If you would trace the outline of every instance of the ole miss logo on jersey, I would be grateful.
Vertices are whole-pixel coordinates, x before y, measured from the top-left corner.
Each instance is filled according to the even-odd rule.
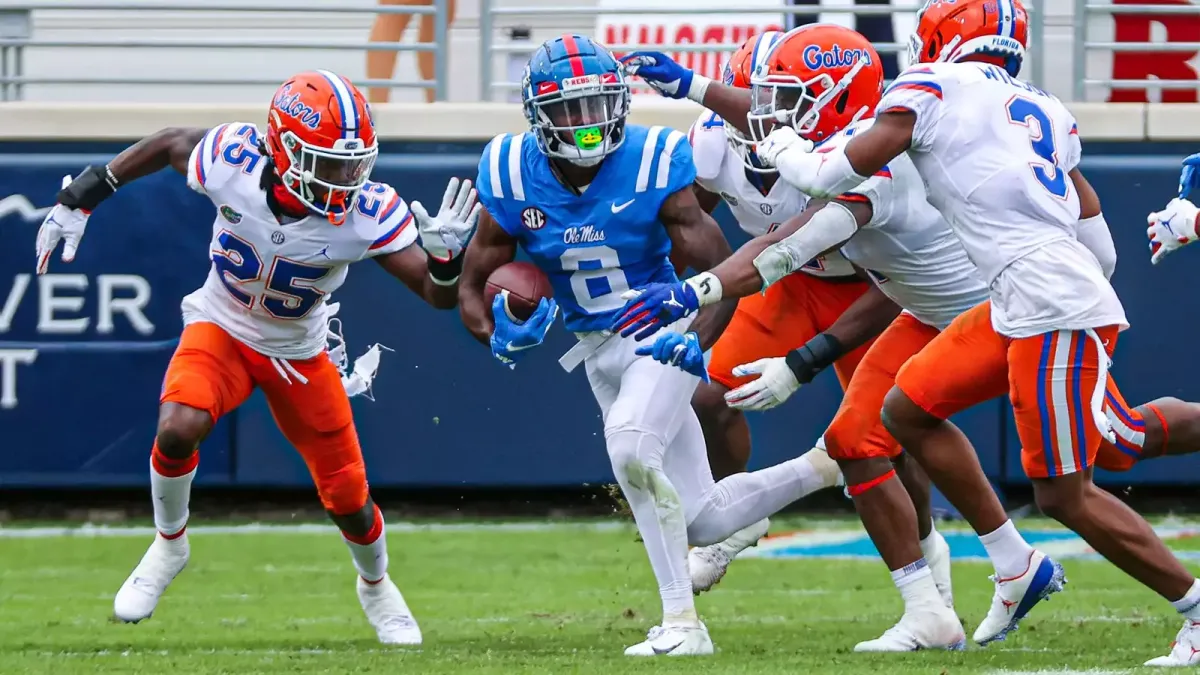
[[[538,230],[545,226],[546,222],[546,216],[541,210],[535,207],[529,207],[522,211],[521,216],[524,226],[530,230]]]

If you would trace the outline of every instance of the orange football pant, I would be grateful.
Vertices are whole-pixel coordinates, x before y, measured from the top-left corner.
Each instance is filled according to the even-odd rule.
[[[1106,326],[1087,331],[1057,330],[1026,338],[1007,338],[992,328],[990,303],[984,303],[964,313],[900,370],[896,385],[918,406],[941,420],[976,404],[1008,393],[1022,447],[1022,466],[1029,478],[1047,478],[1082,471],[1095,466],[1119,471],[1131,466],[1131,455],[1140,455],[1145,426],[1140,412],[1127,406],[1106,366],[1118,339],[1118,326]],[[1100,434],[1102,423],[1118,432],[1113,443]],[[1124,430],[1112,420],[1122,420]]]
[[[912,316],[901,313],[876,340],[855,369],[840,406],[824,437],[829,456],[836,460],[854,460],[881,457],[893,458],[900,454],[901,448],[884,427],[881,415],[884,399],[895,383],[897,373],[910,357],[919,352],[939,334],[938,329],[922,323]]]
[[[270,359],[240,342],[214,323],[200,322],[186,326],[167,370],[160,402],[171,402],[208,412],[214,422],[243,403],[257,386],[263,390],[278,428],[302,456],[312,476],[324,507],[336,515],[350,515],[362,509],[369,498],[365,468],[348,398],[336,367],[325,353],[309,359],[288,361],[292,368],[308,380],[304,384],[293,374],[289,375],[291,383],[284,379]]]
[[[731,389],[751,380],[754,376],[739,378],[731,375],[734,367],[764,358],[780,357],[801,346],[833,324],[841,314],[870,288],[869,282],[856,279],[830,279],[796,271],[770,286],[766,291],[742,298],[739,302],[733,317],[713,348],[708,370],[711,379]],[[856,367],[870,347],[869,343],[845,355],[833,365],[843,389],[847,386]]]

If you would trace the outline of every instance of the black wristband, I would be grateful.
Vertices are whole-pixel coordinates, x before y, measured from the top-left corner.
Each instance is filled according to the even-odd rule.
[[[785,358],[786,364],[793,373],[800,384],[807,384],[818,374],[833,363],[844,354],[844,349],[838,339],[826,333],[820,333],[801,347],[788,353]]]
[[[459,255],[447,261],[441,261],[437,260],[431,256],[428,259],[427,266],[431,277],[436,284],[448,286],[454,284],[461,274],[463,267],[463,255]]]
[[[99,168],[88,166],[65,187],[57,195],[57,202],[73,210],[92,211],[104,200],[113,194],[120,184],[107,166]]]

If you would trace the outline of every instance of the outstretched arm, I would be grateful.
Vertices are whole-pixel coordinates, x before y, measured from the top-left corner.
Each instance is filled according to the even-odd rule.
[[[72,262],[92,211],[115,192],[121,185],[169,166],[186,175],[189,158],[193,150],[209,130],[198,128],[167,128],[155,133],[123,151],[108,165],[101,167],[88,166],[74,178],[64,177],[61,190],[56,197],[56,204],[47,215],[37,235],[36,253],[38,275],[48,272],[49,259],[60,241],[64,241],[62,259],[66,263]]]
[[[660,219],[666,228],[672,242],[672,249],[678,251],[683,260],[694,269],[702,271],[710,270],[728,257],[732,251],[719,226],[701,206],[691,187],[673,193],[665,200],[659,212]],[[736,298],[723,302],[714,302],[710,308],[700,312],[691,327],[696,332],[703,350],[709,349],[729,322],[736,308]]]
[[[812,200],[803,212],[785,222],[779,229],[749,241],[729,258],[705,274],[698,275],[686,282],[696,290],[701,307],[723,299],[745,297],[762,290],[782,277],[795,272],[812,259],[837,248],[854,235],[858,228],[869,222],[873,214],[870,202]]]
[[[880,114],[870,128],[852,138],[843,146],[831,148],[827,151],[812,152],[812,143],[798,137],[790,127],[777,128],[757,150],[759,157],[776,168],[783,179],[798,189],[815,197],[831,198],[848,192],[882,169],[888,162],[907,150],[912,144],[916,115],[910,111],[898,109]]]
[[[487,211],[483,210],[480,215],[478,229],[466,249],[463,271],[459,286],[459,308],[462,321],[470,333],[483,344],[489,344],[494,328],[492,308],[486,300],[484,291],[487,280],[496,269],[515,259],[518,241],[503,230]]]
[[[420,246],[413,244],[403,249],[386,255],[377,256],[373,259],[391,275],[399,280],[431,306],[438,309],[452,309],[457,305],[459,272],[462,266],[461,257],[442,264],[431,258]]]

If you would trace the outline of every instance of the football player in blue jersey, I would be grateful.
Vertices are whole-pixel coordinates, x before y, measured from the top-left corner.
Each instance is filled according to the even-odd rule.
[[[584,36],[567,35],[547,41],[533,55],[524,75],[523,100],[530,131],[494,137],[482,154],[477,185],[484,211],[466,254],[460,288],[460,309],[465,325],[502,362],[510,366],[544,339],[561,305],[566,326],[580,341],[559,360],[568,372],[582,362],[603,415],[606,446],[617,479],[635,517],[663,598],[663,623],[624,653],[635,656],[712,654],[712,642],[695,609],[687,561],[688,545],[712,544],[763,519],[814,488],[804,483],[824,479],[798,470],[794,460],[759,472],[737,474],[715,484],[709,469],[701,427],[689,403],[705,373],[703,354],[731,318],[735,303],[718,303],[673,326],[688,337],[690,349],[680,351],[683,369],[661,364],[649,355],[653,347],[607,330],[628,299],[650,283],[678,281],[668,256],[673,252],[695,270],[708,270],[732,253],[718,226],[700,206],[691,188],[695,176],[690,147],[683,133],[669,129],[626,124],[630,95],[622,65],[601,45]],[[556,300],[545,300],[524,323],[511,319],[503,292],[488,304],[483,290],[492,271],[513,260],[519,245],[550,279]]]

